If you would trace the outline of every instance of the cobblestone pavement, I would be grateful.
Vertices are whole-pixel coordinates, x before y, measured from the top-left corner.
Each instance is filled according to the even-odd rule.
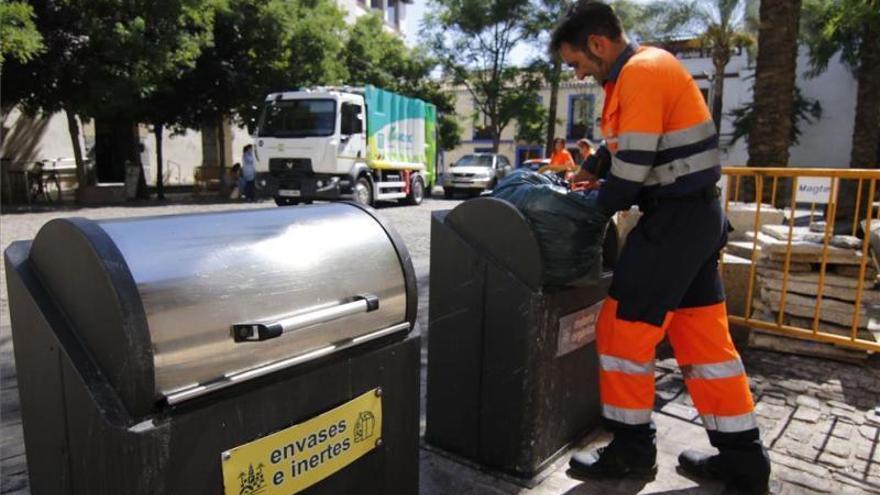
[[[774,468],[772,492],[779,494],[863,494],[880,494],[880,410],[880,361],[876,356],[860,365],[849,364],[747,349],[741,351],[751,380],[764,442],[770,449]],[[611,495],[642,493],[684,494],[688,495],[734,493],[719,484],[692,480],[676,472],[676,455],[685,448],[710,448],[673,358],[658,359],[656,415],[660,473],[651,483],[629,481],[583,482],[567,477],[565,469],[570,453],[565,453],[530,486],[455,460],[427,446],[420,451],[420,494],[456,494]],[[9,321],[5,277],[0,267],[0,458],[0,493],[29,494]],[[81,216],[94,219],[274,207],[271,203],[253,204],[232,203],[204,204],[187,200],[170,204],[7,213],[0,216],[0,247],[5,250],[11,241],[32,238],[42,224],[54,217]],[[430,215],[433,210],[455,207],[458,201],[428,200],[419,207],[382,206],[379,210],[397,228],[410,250],[419,282],[419,329],[425,335],[427,322]],[[583,441],[579,447],[591,448],[607,441],[607,435],[601,433]],[[424,380],[427,351],[423,340],[422,367],[424,401]]]

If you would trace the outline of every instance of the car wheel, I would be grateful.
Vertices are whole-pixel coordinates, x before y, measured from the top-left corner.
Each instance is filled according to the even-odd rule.
[[[424,196],[425,192],[425,188],[422,178],[417,176],[418,177],[413,178],[410,190],[410,195],[406,199],[406,203],[410,205],[418,205],[422,203]]]
[[[353,200],[357,203],[366,206],[373,206],[372,188],[370,182],[367,178],[362,176],[357,179],[353,189]]]

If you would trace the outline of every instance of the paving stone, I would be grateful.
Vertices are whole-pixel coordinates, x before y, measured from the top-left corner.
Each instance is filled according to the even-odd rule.
[[[770,453],[770,460],[773,464],[775,470],[777,466],[783,466],[810,474],[819,478],[827,478],[830,472],[828,468],[815,462],[805,460],[794,457],[772,450]]]
[[[776,396],[774,395],[762,394],[759,400],[759,403],[766,403],[771,405],[782,406],[786,406],[786,401],[784,397]]]
[[[813,448],[809,442],[785,437],[779,440],[773,450],[778,450],[787,455],[818,466],[815,462],[817,458],[817,451]]]
[[[834,409],[841,409],[846,411],[855,412],[856,408],[849,404],[842,402],[832,400],[827,402],[828,406]]]
[[[820,388],[815,391],[817,397],[826,400],[845,400],[845,397],[842,391],[831,390],[824,388]]]
[[[880,464],[872,461],[868,461],[855,457],[851,459],[851,464],[846,470],[846,472],[860,479],[866,479],[871,476],[880,478]]]
[[[822,416],[821,412],[815,409],[805,408],[799,407],[794,413],[793,418],[810,423],[816,423]]]
[[[810,389],[811,384],[802,380],[792,379],[782,380],[777,383],[779,387],[790,392],[801,394],[805,392]]]
[[[837,418],[841,421],[845,421],[850,423],[859,425],[864,424],[865,420],[864,415],[857,411],[852,411],[836,408],[831,408],[830,413],[833,416]]]
[[[868,425],[859,426],[859,432],[862,437],[871,441],[876,442],[880,442],[880,429],[874,426]]]
[[[834,488],[830,480],[815,476],[807,472],[800,470],[782,468],[775,471],[775,476],[785,481],[823,493],[832,493]]]
[[[821,423],[818,429],[819,433],[823,435],[830,435],[837,438],[848,440],[852,438],[856,427],[849,423],[841,421],[836,421],[832,420]]]
[[[862,460],[872,462],[880,463],[880,445],[874,444],[859,444],[855,450],[855,457]]]
[[[864,417],[866,422],[876,426],[880,426],[880,413],[878,413],[876,409],[872,409],[865,413]]]
[[[755,414],[773,419],[782,419],[788,417],[791,411],[787,407],[774,405],[762,401],[757,404],[755,408]]]
[[[802,394],[797,396],[796,400],[796,404],[804,407],[813,409],[820,410],[822,406],[821,402],[815,397],[808,395]]]
[[[818,435],[813,438],[812,446],[820,453],[829,453],[837,456],[846,458],[851,455],[853,448],[852,442],[825,435]]]
[[[691,423],[699,417],[699,413],[695,408],[682,404],[674,402],[669,402],[660,409],[664,413],[674,417],[683,419]]]
[[[793,420],[784,428],[784,436],[803,442],[808,443],[813,434],[817,430],[814,424],[796,420]]]
[[[852,476],[847,473],[839,472],[834,472],[832,475],[832,479],[846,485],[860,489],[863,493],[880,494],[880,478],[874,477],[861,478]]]
[[[845,468],[851,465],[851,461],[847,458],[843,457],[827,452],[824,452],[820,454],[818,459],[821,463],[832,466],[836,468],[841,469]]]

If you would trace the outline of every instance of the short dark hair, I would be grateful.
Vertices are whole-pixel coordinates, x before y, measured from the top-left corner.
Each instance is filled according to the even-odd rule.
[[[566,140],[565,139],[560,137],[556,137],[555,139],[554,137],[553,144],[555,145],[559,143],[562,143],[564,148],[566,144]]]
[[[612,8],[608,5],[601,2],[590,0],[578,0],[568,11],[554,30],[551,37],[550,48],[552,54],[558,53],[563,42],[581,49],[586,49],[588,39],[590,35],[598,35],[606,37],[612,40],[619,40],[622,35],[622,30],[620,20]]]

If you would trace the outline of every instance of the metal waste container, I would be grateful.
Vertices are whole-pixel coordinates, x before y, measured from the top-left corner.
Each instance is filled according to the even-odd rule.
[[[15,355],[31,489],[34,494],[77,494],[416,493],[418,486],[419,384],[419,337],[410,333],[416,319],[417,289],[410,257],[398,235],[370,209],[345,202],[318,206],[113,220],[57,219],[44,225],[33,241],[14,242],[5,253]]]
[[[529,479],[599,424],[598,357],[595,348],[595,321],[611,280],[610,267],[616,259],[616,235],[610,222],[604,248],[605,269],[572,286],[551,289],[543,287],[540,245],[526,218],[511,204],[495,198],[480,198],[463,203],[451,211],[435,212],[432,216],[428,350],[426,442],[487,467]]]

